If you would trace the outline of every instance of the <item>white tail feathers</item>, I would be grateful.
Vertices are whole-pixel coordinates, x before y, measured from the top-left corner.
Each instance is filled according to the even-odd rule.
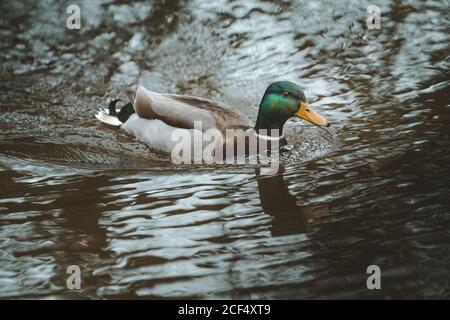
[[[121,126],[122,124],[122,122],[115,116],[113,116],[109,115],[109,111],[105,109],[100,108],[99,112],[96,114],[95,115],[96,118],[102,122],[109,125],[116,126]]]

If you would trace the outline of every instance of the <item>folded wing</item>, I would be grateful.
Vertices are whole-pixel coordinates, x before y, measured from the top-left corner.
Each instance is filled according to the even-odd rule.
[[[222,131],[227,128],[236,127],[245,127],[250,125],[249,120],[243,115],[222,104],[206,99],[181,95],[160,94],[146,89],[140,85],[136,92],[134,103],[134,108],[139,117],[146,119],[158,119],[163,121],[170,126],[188,129],[194,128],[194,121],[200,121],[202,126],[203,131],[212,128],[216,128]]]

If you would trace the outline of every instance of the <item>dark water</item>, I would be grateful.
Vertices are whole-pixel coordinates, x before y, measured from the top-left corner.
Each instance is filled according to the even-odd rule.
[[[366,30],[367,1],[293,1],[158,1],[152,2],[86,1],[81,3],[82,26],[80,31],[65,29],[68,2],[56,1],[1,1],[0,40],[0,297],[5,298],[450,298],[450,138],[449,3],[445,1],[376,1],[382,10],[381,30]],[[280,174],[264,177],[255,168],[177,168],[170,164],[167,156],[155,152],[122,133],[99,124],[92,115],[112,97],[122,96],[122,88],[139,82],[152,90],[209,97],[233,105],[255,120],[258,103],[267,84],[285,78],[303,86],[309,99],[333,124],[333,140],[329,142],[317,128],[290,123],[286,136],[294,148],[284,158]],[[382,291],[366,289],[366,267],[376,263],[382,271]],[[82,269],[82,290],[66,289],[66,267],[77,264]]]

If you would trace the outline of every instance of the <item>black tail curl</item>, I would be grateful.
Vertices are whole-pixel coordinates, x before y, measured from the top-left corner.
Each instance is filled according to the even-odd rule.
[[[114,116],[115,116],[124,124],[135,111],[133,106],[130,102],[121,107],[119,113],[117,113],[116,109],[116,105],[119,100],[120,102],[120,99],[115,99],[110,102],[108,107],[109,111],[109,115]]]

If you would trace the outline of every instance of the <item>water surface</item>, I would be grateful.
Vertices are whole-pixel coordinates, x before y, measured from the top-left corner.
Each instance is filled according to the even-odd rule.
[[[382,13],[381,30],[366,29],[368,2],[300,1],[145,1],[139,2],[81,1],[82,30],[66,30],[66,9],[71,1],[43,1],[2,1],[0,27],[0,297],[5,298],[422,298],[449,298],[450,201],[449,6],[447,1],[377,1]],[[236,107],[254,120],[262,94],[267,85],[276,80],[291,80],[303,87],[309,100],[332,124],[333,141],[329,141],[319,129],[293,121],[286,125],[287,140],[295,147],[284,156],[279,174],[262,177],[255,167],[209,167],[179,168],[169,163],[167,155],[159,154],[125,134],[96,122],[95,111],[113,97],[127,98],[123,88],[139,83],[156,91],[209,97]],[[369,291],[366,287],[366,268],[375,263],[382,270],[382,290]],[[68,265],[79,265],[82,271],[82,290],[67,290],[65,272]]]

